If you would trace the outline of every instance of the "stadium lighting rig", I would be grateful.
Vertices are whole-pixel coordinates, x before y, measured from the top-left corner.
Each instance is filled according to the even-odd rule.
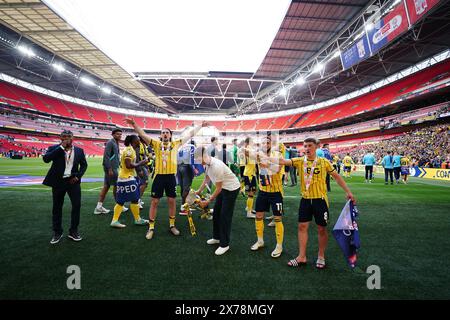
[[[131,98],[122,94],[115,93],[111,87],[104,85],[99,85],[90,77],[84,75],[80,76],[81,69],[79,72],[72,72],[64,66],[64,63],[55,61],[55,56],[50,60],[38,55],[30,46],[20,43],[15,43],[10,39],[0,36],[0,40],[16,50],[23,56],[29,58],[33,58],[41,61],[48,64],[54,70],[59,73],[63,73],[71,76],[75,79],[77,79],[84,84],[91,87],[95,88],[103,93],[107,95],[113,95],[125,101],[136,105],[140,105],[140,102],[136,102]]]
[[[289,90],[285,87],[283,87],[279,90],[278,95],[281,96],[286,96],[288,91]]]
[[[325,70],[327,64],[337,58],[341,58],[343,54],[342,49],[347,49],[369,32],[375,28],[374,22],[379,20],[383,16],[394,9],[403,0],[371,0],[358,16],[348,22],[346,26],[316,54],[300,67],[278,83],[264,89],[256,98],[255,104],[248,101],[243,101],[238,109],[237,114],[242,115],[255,108],[266,103],[272,103],[279,95],[281,86],[287,88],[288,92],[291,90],[296,91],[295,85],[300,86],[304,85],[308,82],[318,80],[315,76],[320,75],[320,80],[333,74],[328,75]]]
[[[91,79],[85,76],[81,76],[80,78],[81,82],[82,82],[87,85],[90,86],[96,86],[95,82]]]
[[[321,63],[317,63],[314,67],[312,71],[314,73],[320,73],[323,69],[324,71],[325,65],[326,64],[319,62]]]
[[[65,72],[66,70],[62,64],[57,63],[53,63],[52,66],[53,68],[59,72]]]
[[[17,48],[18,51],[24,55],[28,56],[29,57],[36,57],[36,55],[32,49],[27,47],[23,45],[18,45]]]
[[[300,78],[299,76],[296,80],[296,84],[300,86],[305,84],[306,82],[305,78],[300,76]]]
[[[112,93],[112,89],[106,86],[102,86],[101,89],[102,92],[108,95],[111,95]]]
[[[340,57],[341,53],[340,49],[339,51],[338,49],[333,55],[332,57],[333,59],[339,57]]]

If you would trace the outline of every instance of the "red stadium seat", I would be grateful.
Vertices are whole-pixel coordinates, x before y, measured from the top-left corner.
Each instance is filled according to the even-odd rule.
[[[296,114],[288,116],[255,120],[244,120],[214,121],[210,123],[221,131],[243,131],[266,130],[278,130],[290,128],[311,127],[334,121],[391,105],[400,98],[419,90],[425,89],[429,86],[450,77],[450,59],[379,89],[348,101],[324,108],[311,111],[305,114]],[[123,124],[122,120],[126,115],[80,105],[55,98],[39,93],[5,82],[0,82],[0,101],[15,106],[68,118],[106,123]],[[142,117],[135,117],[138,124],[147,129],[159,130],[164,127],[179,131],[190,125],[192,121],[184,120],[166,119],[162,120]]]

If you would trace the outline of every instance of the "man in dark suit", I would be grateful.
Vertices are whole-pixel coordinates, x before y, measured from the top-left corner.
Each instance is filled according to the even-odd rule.
[[[61,144],[49,147],[46,153],[43,157],[45,163],[53,162],[42,184],[52,187],[53,205],[52,213],[53,229],[54,234],[50,244],[57,244],[61,239],[63,234],[62,223],[62,210],[65,194],[68,194],[72,204],[71,219],[71,225],[68,237],[74,241],[81,241],[82,239],[78,232],[78,227],[80,218],[81,198],[81,191],[80,182],[88,166],[83,149],[73,146],[73,133],[65,129],[61,134]]]

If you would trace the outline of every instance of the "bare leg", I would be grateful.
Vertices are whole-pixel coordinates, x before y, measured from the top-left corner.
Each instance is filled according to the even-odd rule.
[[[318,258],[326,259],[325,258],[325,251],[327,246],[328,240],[328,235],[327,228],[322,226],[318,226],[318,235],[319,247]]]
[[[99,197],[98,203],[99,202],[103,203],[106,197],[107,192],[108,193],[110,186],[108,185],[103,185],[103,187],[100,192]],[[114,191],[114,195],[115,197],[115,193]]]
[[[298,232],[299,252],[299,256],[297,257],[297,261],[300,262],[306,262],[307,260],[306,255],[306,251],[308,239],[308,234],[309,222],[304,222],[306,223],[299,223],[298,228]]]
[[[160,199],[156,198],[152,198],[151,201],[150,209],[149,214],[149,218],[152,222],[153,221],[156,219],[157,212],[157,209]]]
[[[169,213],[169,217],[175,217],[176,209],[176,198],[167,197],[168,201]]]
[[[142,184],[140,187],[140,194],[141,198],[142,198],[147,187],[147,184]]]

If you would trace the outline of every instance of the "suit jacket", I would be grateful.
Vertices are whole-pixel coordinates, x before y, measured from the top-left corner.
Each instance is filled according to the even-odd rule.
[[[61,186],[65,183],[63,177],[65,169],[66,164],[65,157],[65,153],[63,149],[59,145],[55,145],[48,148],[47,153],[42,157],[45,163],[53,162],[43,182],[43,184],[48,186],[55,187]],[[74,158],[73,165],[71,173],[71,177],[76,177],[79,179],[78,183],[80,183],[82,177],[86,171],[88,166],[83,149],[75,146],[74,149]]]
[[[103,158],[103,163],[102,163],[105,170],[107,170],[111,168],[116,171],[117,171],[120,165],[120,153],[118,145],[115,140],[116,139],[112,138],[107,143],[105,147]]]

